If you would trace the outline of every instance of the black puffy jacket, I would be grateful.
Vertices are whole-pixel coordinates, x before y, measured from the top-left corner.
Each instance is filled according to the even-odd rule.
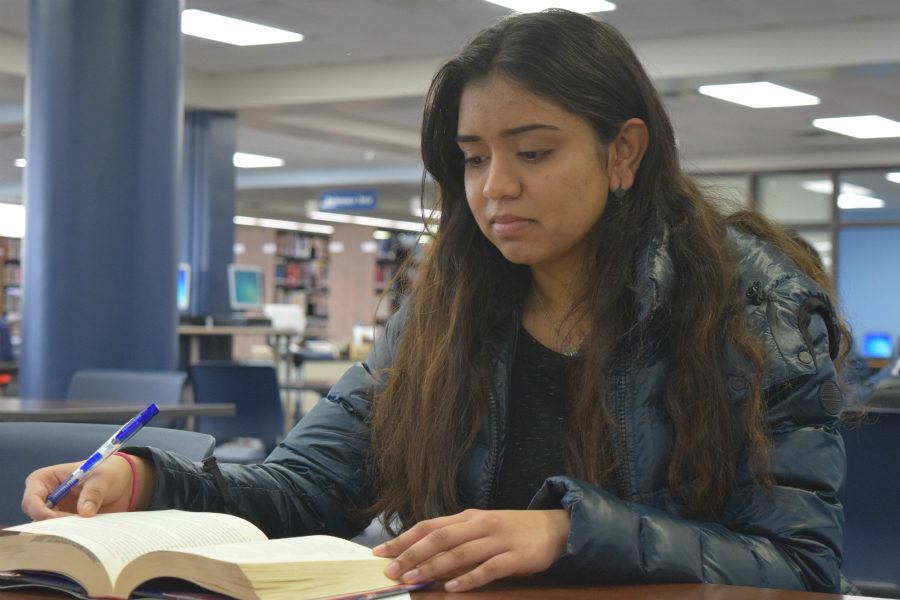
[[[566,552],[551,568],[552,575],[584,581],[649,582],[699,581],[749,586],[839,592],[843,515],[839,497],[846,466],[842,441],[835,427],[843,406],[832,360],[839,342],[830,302],[825,293],[781,252],[751,236],[731,231],[728,238],[740,265],[749,328],[762,340],[766,358],[767,424],[775,445],[769,468],[777,484],[768,490],[751,479],[746,455],[737,468],[738,484],[719,523],[686,519],[670,499],[665,476],[674,434],[661,396],[668,369],[666,357],[645,353],[650,359],[616,360],[610,372],[611,407],[618,423],[612,440],[618,451],[619,496],[590,484],[564,476],[548,478],[529,508],[565,508],[572,517]],[[237,512],[274,537],[326,532],[351,537],[367,524],[353,509],[368,506],[379,494],[368,468],[370,433],[366,423],[373,393],[384,383],[373,375],[390,365],[403,320],[402,312],[392,318],[368,361],[354,365],[260,466],[222,465],[219,483],[199,465],[155,449],[146,450],[157,468],[157,486],[151,507]],[[460,474],[460,487],[467,506],[489,508],[502,454],[511,365],[518,323],[511,322],[504,342],[494,346],[489,358],[493,370],[495,406]],[[647,318],[660,304],[672,274],[664,240],[651,246],[638,268],[642,314]],[[746,387],[739,353],[729,349],[731,405],[740,412]]]

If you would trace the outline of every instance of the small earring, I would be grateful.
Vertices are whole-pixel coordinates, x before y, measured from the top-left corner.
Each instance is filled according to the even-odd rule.
[[[619,200],[620,200],[625,196],[626,192],[626,190],[620,185],[617,189],[612,192],[614,197]]]

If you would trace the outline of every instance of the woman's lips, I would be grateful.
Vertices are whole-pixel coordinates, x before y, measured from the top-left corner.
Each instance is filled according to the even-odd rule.
[[[499,236],[507,236],[519,233],[533,223],[532,220],[514,215],[498,215],[492,218],[492,228],[495,234]]]

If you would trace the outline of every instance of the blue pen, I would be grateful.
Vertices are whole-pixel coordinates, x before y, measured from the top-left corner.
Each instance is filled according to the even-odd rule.
[[[151,403],[123,426],[102,445],[61,484],[46,497],[46,506],[55,507],[62,498],[67,494],[69,490],[80,482],[95,468],[119,449],[149,421],[149,420],[160,411],[155,403]]]

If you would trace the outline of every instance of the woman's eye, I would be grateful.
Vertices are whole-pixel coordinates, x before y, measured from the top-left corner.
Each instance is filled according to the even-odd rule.
[[[549,154],[550,151],[524,151],[519,153],[520,156],[526,160],[531,161],[539,160]]]
[[[468,166],[476,167],[480,165],[484,162],[484,157],[480,156],[471,157],[465,158],[465,165]]]

